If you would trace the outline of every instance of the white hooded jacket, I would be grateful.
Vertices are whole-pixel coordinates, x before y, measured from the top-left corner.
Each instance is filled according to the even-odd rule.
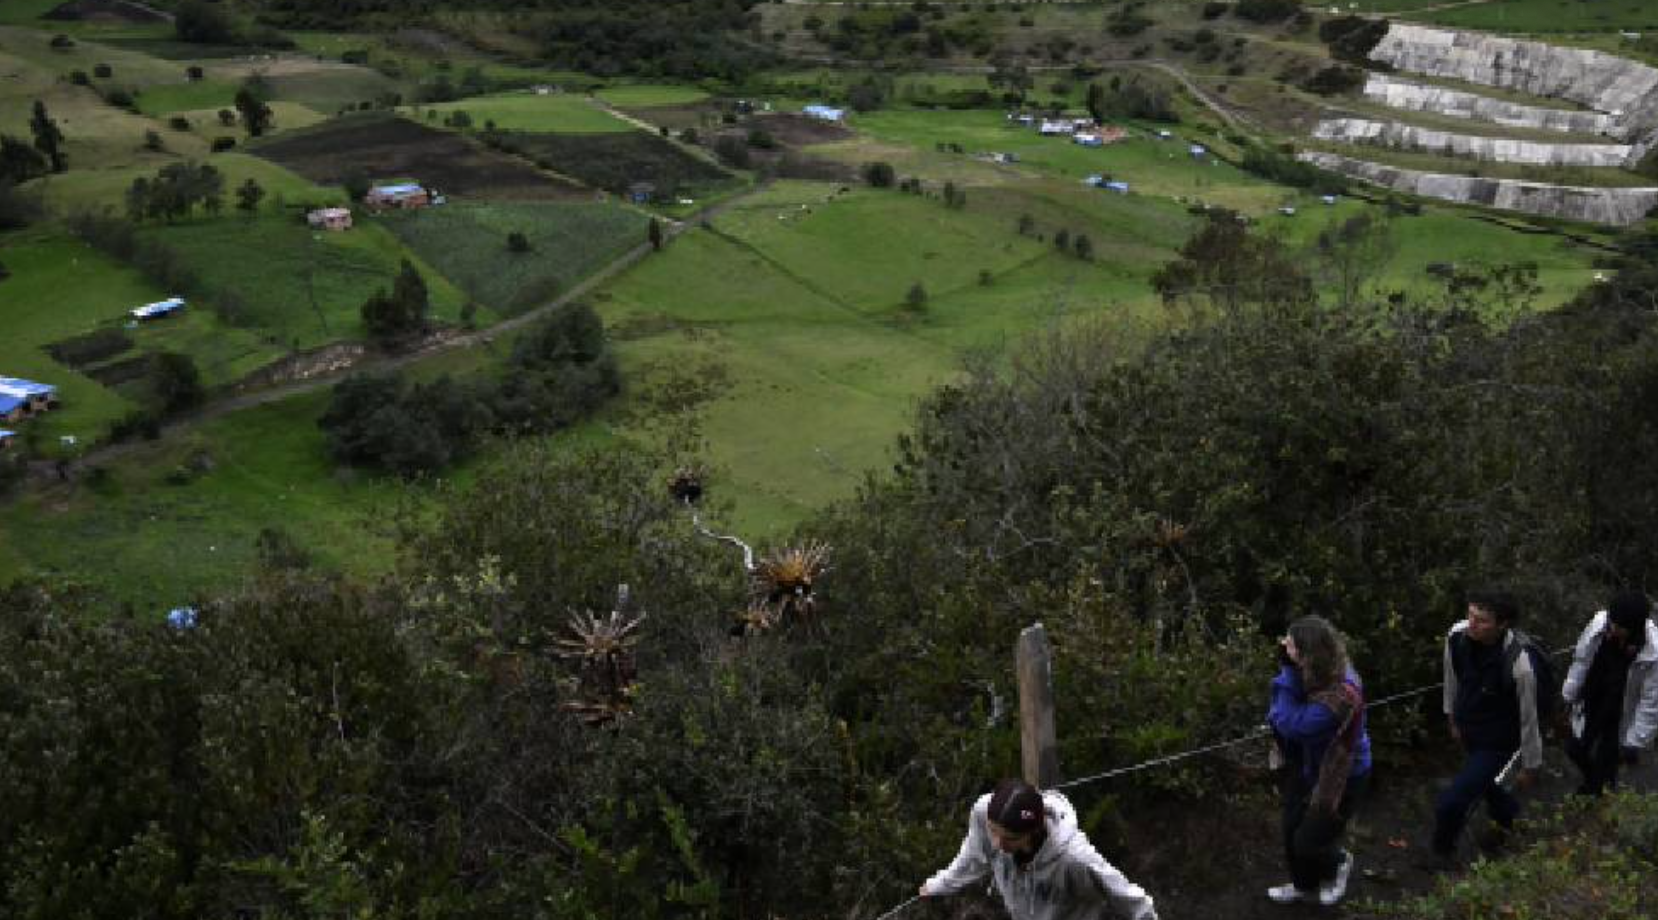
[[[1629,667],[1620,725],[1620,746],[1639,750],[1650,747],[1658,735],[1658,625],[1649,620],[1646,625],[1645,644]],[[1576,644],[1573,661],[1562,687],[1562,695],[1571,708],[1573,734],[1581,739],[1585,726],[1586,713],[1581,695],[1591,666],[1598,652],[1606,630],[1608,615],[1605,610],[1594,616]]]
[[[928,896],[955,895],[990,876],[1014,920],[1102,920],[1119,917],[1128,920],[1157,920],[1152,898],[1110,864],[1093,847],[1078,826],[1074,810],[1065,796],[1051,790],[1043,793],[1048,836],[1030,863],[1020,868],[1012,855],[995,848],[988,827],[989,794],[978,799],[971,810],[967,836],[952,865],[928,879],[922,890]]]

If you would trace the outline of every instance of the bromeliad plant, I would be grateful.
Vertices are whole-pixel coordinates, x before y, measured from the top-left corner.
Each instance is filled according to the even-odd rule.
[[[829,569],[830,548],[827,544],[814,540],[795,547],[785,547],[761,558],[750,572],[752,606],[760,606],[773,612],[774,620],[779,621],[788,616],[809,619],[815,611],[814,585]]]
[[[749,599],[746,608],[737,614],[730,632],[734,635],[747,635],[769,631],[787,619],[810,620],[815,612],[817,581],[829,571],[830,546],[814,539],[798,546],[780,548],[757,559],[752,546],[736,536],[714,533],[701,520],[696,506],[704,494],[705,473],[700,467],[686,466],[678,468],[668,480],[669,492],[687,508],[696,531],[709,539],[730,544],[742,551],[744,570],[749,580]]]
[[[570,616],[568,635],[557,639],[555,644],[560,657],[579,660],[581,698],[561,705],[562,710],[577,714],[587,724],[597,726],[613,724],[631,712],[637,670],[633,649],[639,639],[638,628],[645,618],[644,614],[630,617],[616,609],[604,618],[585,611]]]

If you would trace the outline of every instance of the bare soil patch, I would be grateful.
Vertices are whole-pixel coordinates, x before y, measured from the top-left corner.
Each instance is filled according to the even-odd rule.
[[[755,116],[752,126],[768,132],[781,144],[790,147],[801,147],[844,140],[854,136],[854,132],[841,125],[792,113],[777,113]]]
[[[636,107],[618,107],[618,111],[653,125],[665,127],[676,132],[691,128],[701,130],[711,121],[718,121],[721,111],[721,104],[715,100],[706,100],[701,102],[679,105]]]
[[[86,375],[107,388],[114,388],[141,378],[147,374],[152,364],[151,357],[147,355],[140,355],[81,371]]]
[[[448,194],[487,200],[567,200],[586,196],[581,188],[546,175],[513,157],[484,148],[459,135],[425,127],[396,117],[374,116],[344,118],[258,145],[249,151],[322,184],[340,184],[349,173],[360,169],[372,179],[410,178]]]
[[[114,329],[103,329],[94,332],[61,340],[46,346],[45,350],[58,362],[75,369],[104,362],[131,349],[134,343],[124,332]]]
[[[170,21],[171,17],[162,12],[129,0],[71,0],[46,13],[42,18],[51,20],[128,23],[150,23]]]

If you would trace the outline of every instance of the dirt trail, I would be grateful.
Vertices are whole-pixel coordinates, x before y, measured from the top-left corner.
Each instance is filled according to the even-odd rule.
[[[1393,770],[1380,755],[1368,799],[1349,829],[1346,844],[1355,857],[1355,868],[1345,905],[1334,912],[1315,905],[1282,906],[1268,901],[1264,890],[1287,881],[1279,834],[1276,796],[1265,787],[1241,801],[1216,802],[1210,814],[1179,817],[1157,834],[1144,824],[1130,831],[1130,838],[1157,840],[1147,851],[1122,855],[1118,865],[1157,896],[1160,915],[1167,918],[1223,918],[1227,920],[1281,920],[1365,914],[1357,905],[1363,901],[1391,902],[1433,891],[1443,874],[1423,868],[1432,821],[1433,800],[1442,784],[1454,773],[1460,762],[1451,756],[1450,739],[1441,738],[1447,755],[1440,769]],[[1580,777],[1558,746],[1548,746],[1538,787],[1522,796],[1522,819],[1539,815],[1575,789]],[[1623,788],[1658,793],[1658,766],[1651,751],[1646,753],[1640,766],[1626,769],[1620,777]],[[1487,823],[1481,808],[1470,823],[1459,852],[1470,860],[1480,852],[1474,841]],[[1524,848],[1534,838],[1522,828],[1508,852]]]

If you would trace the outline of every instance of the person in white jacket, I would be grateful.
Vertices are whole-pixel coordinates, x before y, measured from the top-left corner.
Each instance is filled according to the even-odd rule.
[[[1641,592],[1624,592],[1613,598],[1607,609],[1594,615],[1575,646],[1573,662],[1562,687],[1562,695],[1570,710],[1572,737],[1566,750],[1583,774],[1582,794],[1595,795],[1615,786],[1620,763],[1636,761],[1639,750],[1650,747],[1658,733],[1658,628],[1650,620],[1651,601]]]
[[[1112,916],[1133,920],[1157,920],[1153,899],[1101,856],[1078,827],[1074,809],[1064,796],[1054,791],[1041,792],[1018,779],[1003,780],[991,794],[981,796],[971,809],[967,835],[955,860],[920,886],[921,897],[936,897],[958,893],[990,877],[1014,920],[1103,920]]]

